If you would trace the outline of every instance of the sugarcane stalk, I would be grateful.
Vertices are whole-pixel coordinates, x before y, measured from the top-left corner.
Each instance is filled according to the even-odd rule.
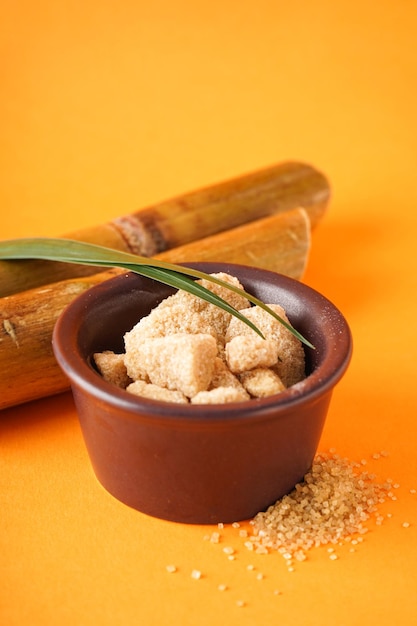
[[[0,299],[0,410],[12,406],[65,391],[69,388],[69,382],[60,369],[53,354],[51,342],[54,325],[60,313],[77,296],[94,285],[124,272],[124,270],[114,269],[87,277],[79,277],[53,283]],[[212,260],[247,264],[280,272],[299,279],[304,271],[310,246],[310,230],[309,219],[304,208],[290,211],[265,218],[171,250],[161,254],[156,257],[175,263]]]
[[[66,238],[93,243],[144,256],[155,256],[160,253],[204,238],[271,215],[278,214],[297,207],[304,207],[308,214],[312,229],[318,223],[326,209],[330,196],[329,184],[324,175],[309,165],[289,162],[280,164],[215,185],[204,188],[115,219],[109,223],[67,234]],[[0,298],[5,296],[73,277],[91,275],[97,272],[96,268],[32,260],[28,261],[0,261]]]
[[[305,270],[311,243],[310,222],[307,212],[303,208],[298,208],[276,215],[264,218],[206,238],[173,249],[167,252],[159,254],[156,258],[180,264],[194,260],[203,261],[215,261],[245,264],[275,271],[299,280],[303,275]]]

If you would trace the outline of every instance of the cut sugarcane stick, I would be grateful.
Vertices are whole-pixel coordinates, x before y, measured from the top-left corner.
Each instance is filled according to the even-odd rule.
[[[299,207],[304,207],[308,214],[312,229],[318,223],[326,209],[330,196],[329,184],[324,175],[309,165],[295,162],[280,164],[181,196],[138,211],[130,215],[118,218],[110,223],[64,235],[65,237],[97,244],[146,256],[154,256],[160,253],[213,235],[262,218]],[[96,273],[98,268],[30,260],[26,261],[0,261],[0,298],[9,295],[76,276],[88,276]]]
[[[92,286],[119,274],[125,270],[109,270],[92,276],[68,279],[0,299],[0,410],[32,400],[52,395],[69,389],[69,382],[58,366],[52,351],[51,339],[54,325],[60,313],[74,298]],[[247,264],[280,272],[295,278],[301,277],[305,267],[310,246],[310,232],[309,219],[304,209],[296,209],[265,218],[214,236],[182,246],[156,256],[164,260],[175,263],[198,261],[221,261]]]
[[[284,213],[262,219],[173,249],[168,252],[159,254],[156,258],[180,264],[194,260],[203,261],[218,261],[244,264],[272,270],[300,280],[305,270],[311,243],[310,222],[307,212],[303,209],[299,208]]]

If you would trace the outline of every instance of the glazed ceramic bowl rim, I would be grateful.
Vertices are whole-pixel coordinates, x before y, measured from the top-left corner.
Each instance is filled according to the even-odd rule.
[[[296,285],[298,290],[329,311],[339,327],[338,333],[327,337],[326,342],[327,351],[319,365],[302,381],[277,395],[222,405],[199,405],[162,402],[136,396],[105,381],[86,360],[79,348],[66,341],[66,337],[77,336],[83,324],[85,312],[91,302],[105,296],[131,273],[122,274],[93,286],[70,303],[59,316],[53,332],[53,350],[62,369],[70,380],[71,384],[76,385],[102,402],[125,411],[133,419],[137,418],[141,420],[145,417],[167,421],[215,422],[235,420],[239,421],[272,417],[276,418],[287,411],[323,395],[333,388],[343,375],[350,361],[352,346],[350,329],[343,315],[326,297],[307,285],[289,277],[266,270],[235,264],[205,262],[183,264],[201,269],[208,273],[221,270],[233,273],[233,269],[244,271],[259,272],[259,276],[277,283],[288,292]]]

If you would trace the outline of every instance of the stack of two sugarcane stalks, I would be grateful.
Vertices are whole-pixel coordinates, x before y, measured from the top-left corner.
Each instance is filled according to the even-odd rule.
[[[311,166],[299,163],[285,163],[194,192],[114,220],[108,224],[69,234],[66,238],[89,242],[132,253],[180,264],[193,261],[216,261],[245,264],[275,271],[297,279],[301,278],[305,269],[311,244],[311,231],[323,216],[330,198],[329,184],[325,177]],[[93,267],[43,261],[0,261],[0,409],[68,390],[70,385],[54,358],[51,341],[53,328],[60,313],[78,295],[90,287],[123,272],[117,269],[101,272]]]

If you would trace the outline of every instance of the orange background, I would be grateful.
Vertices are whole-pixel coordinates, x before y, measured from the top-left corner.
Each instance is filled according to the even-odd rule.
[[[1,4],[1,72],[0,237],[53,236],[107,221],[143,206],[285,160],[309,161],[328,176],[334,191],[329,211],[315,232],[305,281],[336,302],[350,322],[356,345],[350,370],[336,389],[319,449],[333,447],[352,460],[367,459],[379,477],[398,481],[397,500],[381,506],[381,514],[393,514],[381,527],[372,524],[363,544],[352,554],[347,547],[338,549],[339,559],[331,562],[326,549],[316,549],[290,574],[279,554],[251,555],[233,528],[224,529],[224,542],[236,548],[236,560],[229,561],[221,548],[203,539],[213,529],[162,522],[129,509],[108,495],[93,477],[70,393],[2,411],[0,418],[0,497],[1,501],[0,620],[7,625],[192,625],[272,623],[331,626],[417,623],[417,495],[409,491],[417,488],[415,348],[416,344],[417,108],[417,4],[411,0],[273,1],[184,0],[73,2],[18,0]],[[387,449],[389,457],[373,462],[373,453]],[[192,568],[203,571],[199,582],[189,576]],[[179,568],[175,575],[165,572],[171,562]],[[226,592],[216,590],[220,582],[229,585]]]

